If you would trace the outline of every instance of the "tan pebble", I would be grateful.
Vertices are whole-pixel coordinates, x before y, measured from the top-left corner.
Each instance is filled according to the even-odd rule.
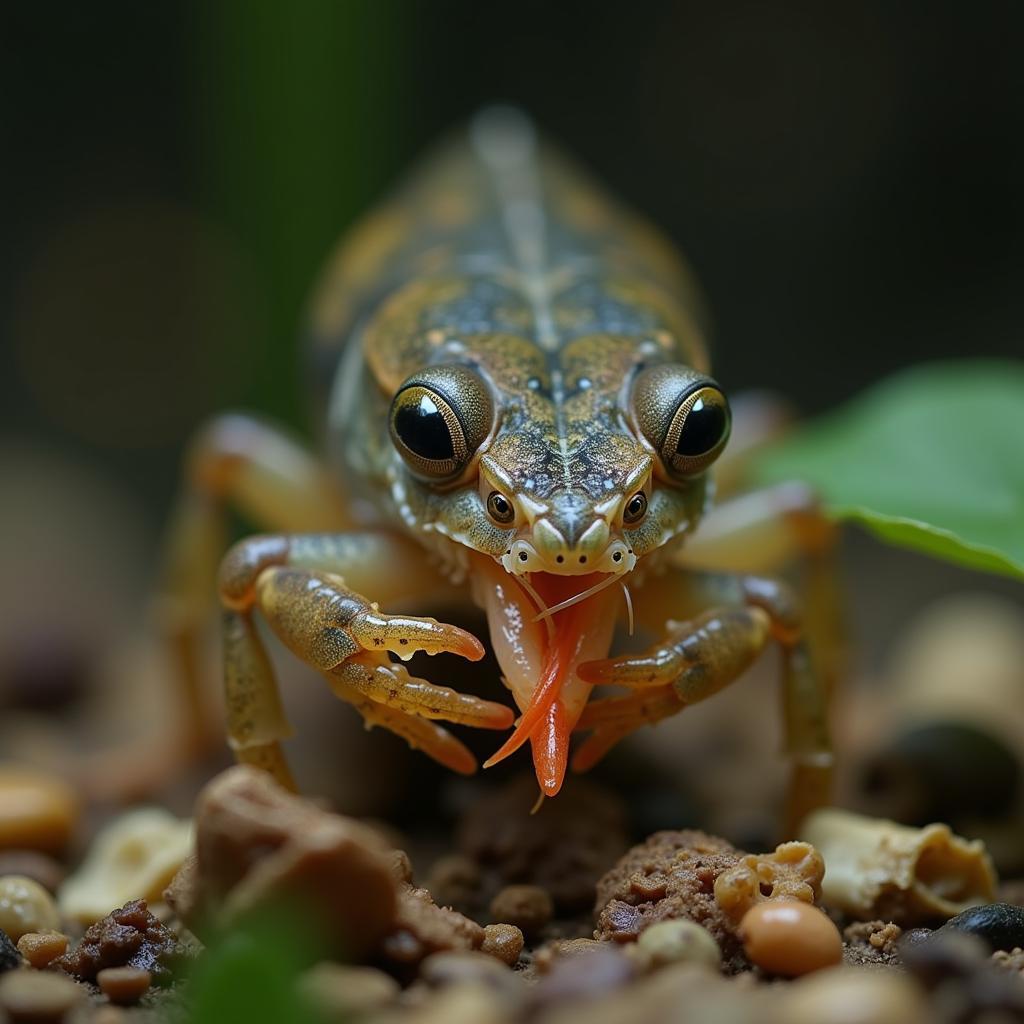
[[[111,1005],[104,1005],[96,1008],[91,1018],[90,1024],[123,1024],[128,1015],[126,1011],[119,1007]]]
[[[485,986],[468,984],[447,987],[432,992],[422,1005],[402,1013],[401,1020],[407,1024],[507,1024],[512,1020],[513,1012],[503,994]]]
[[[398,882],[403,882],[411,884],[413,879],[413,868],[410,857],[406,851],[399,849],[392,849],[388,855],[390,860],[390,865],[393,876]]]
[[[778,1019],[790,1024],[924,1024],[932,1019],[927,1000],[919,986],[905,976],[892,971],[841,966],[829,968],[788,986],[779,1007]]]
[[[398,983],[392,978],[376,968],[351,966],[330,962],[323,962],[307,970],[299,980],[299,991],[313,1007],[329,1021],[350,1019],[350,1015],[369,1012],[385,1007],[396,999],[400,991]]]
[[[511,974],[506,965],[489,955],[476,951],[463,950],[437,952],[425,958],[420,967],[420,978],[430,986],[436,988],[466,984],[482,984],[492,987],[501,987]]]
[[[191,822],[179,820],[161,808],[143,808],[127,812],[105,826],[93,840],[88,856],[77,872],[65,881],[58,894],[59,907],[65,917],[89,925],[103,918],[112,910],[136,899],[157,902],[193,847]]]
[[[593,939],[578,938],[567,940],[555,940],[541,947],[535,954],[534,958],[537,969],[541,973],[548,973],[559,962],[564,959],[587,955],[602,947],[603,943]]]
[[[9,875],[0,878],[0,928],[15,942],[29,932],[56,931],[60,925],[60,918],[54,900],[44,887],[34,880],[23,876]]]
[[[752,963],[770,973],[793,977],[839,963],[842,958],[842,939],[834,923],[819,909],[806,903],[794,900],[765,901],[752,907],[741,920],[738,931],[746,954]]]
[[[51,775],[26,769],[0,767],[0,849],[23,849],[57,853],[63,850],[71,837],[79,816],[80,805],[72,789],[61,780]]]
[[[660,921],[648,927],[640,935],[636,945],[646,963],[645,967],[657,967],[676,962],[687,962],[704,964],[716,970],[721,967],[721,950],[716,940],[705,928],[688,919]]]
[[[512,924],[520,928],[525,935],[535,935],[552,919],[554,910],[551,896],[545,889],[534,885],[512,885],[504,888],[493,899],[490,906],[491,915],[499,922]]]
[[[117,1005],[131,1005],[139,1001],[151,987],[152,977],[149,971],[143,969],[125,966],[107,968],[98,972],[96,978],[99,987],[111,1002]]]
[[[0,1005],[16,1024],[35,1022],[39,1024],[61,1021],[68,1012],[85,1000],[87,991],[67,975],[42,971],[12,970],[0,977]]]
[[[56,859],[46,854],[31,850],[0,850],[0,876],[17,875],[28,877],[42,885],[50,894],[55,894],[66,874],[65,869]]]
[[[17,948],[26,961],[34,968],[39,969],[45,968],[53,959],[66,953],[69,943],[68,936],[57,932],[40,933],[30,932],[20,937],[17,942]]]
[[[484,939],[480,948],[482,952],[499,960],[510,966],[514,966],[518,961],[525,943],[523,932],[517,927],[510,924],[492,924],[484,927]]]

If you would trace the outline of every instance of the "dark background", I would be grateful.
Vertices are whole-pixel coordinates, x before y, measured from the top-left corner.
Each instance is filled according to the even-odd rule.
[[[327,250],[350,221],[385,191],[435,137],[490,100],[519,102],[614,190],[662,226],[688,255],[711,300],[717,375],[728,388],[766,387],[784,391],[810,414],[828,408],[893,370],[926,359],[978,355],[1024,355],[1024,214],[1024,85],[1019,8],[1014,4],[655,3],[297,2],[25,4],[3,15],[4,210],[0,394],[5,438],[53,447],[127,484],[158,519],[173,488],[181,444],[205,414],[244,405],[305,427],[298,344],[304,300]]]

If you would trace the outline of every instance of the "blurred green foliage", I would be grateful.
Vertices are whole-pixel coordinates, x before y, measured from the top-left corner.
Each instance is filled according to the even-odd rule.
[[[810,482],[821,494],[832,517],[861,523],[885,541],[971,568],[1024,578],[1024,363],[988,361],[922,365],[889,378],[839,410],[807,426],[763,455],[757,472],[767,482],[798,478]]]
[[[295,915],[280,909],[273,913],[264,913],[223,935],[207,947],[188,981],[184,996],[190,1024],[222,1024],[229,1021],[244,1021],[248,1024],[314,1024],[321,1019],[298,991],[297,982],[302,971],[318,959],[316,943],[311,941],[309,927]]]
[[[243,401],[266,415],[302,424],[309,412],[302,407],[301,364],[296,354],[307,296],[330,249],[347,225],[385,191],[401,138],[396,108],[403,93],[405,30],[410,12],[394,0],[220,0],[195,5],[196,69],[192,77],[198,136],[195,147],[199,198],[206,214],[232,231],[254,260],[270,322],[264,336],[265,351],[250,351],[259,373]]]

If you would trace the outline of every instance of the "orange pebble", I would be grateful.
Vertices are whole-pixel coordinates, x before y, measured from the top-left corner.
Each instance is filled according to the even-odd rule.
[[[740,921],[739,932],[747,957],[754,964],[769,973],[791,977],[801,975],[839,963],[842,958],[842,939],[834,923],[820,910],[809,904],[794,900],[767,900],[752,907]]]

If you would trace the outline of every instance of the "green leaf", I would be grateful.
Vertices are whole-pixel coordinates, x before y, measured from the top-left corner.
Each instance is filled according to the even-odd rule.
[[[990,572],[1024,577],[1024,362],[967,361],[920,366],[884,381],[833,414],[804,427],[778,445],[766,449],[754,469],[762,483],[799,478],[818,489],[831,516],[860,522],[889,543],[918,550],[954,563]]]
[[[265,912],[217,939],[203,953],[189,982],[186,1002],[190,1009],[189,1020],[196,1024],[222,1024],[227,1021],[244,1021],[248,1024],[318,1024],[320,1017],[301,999],[296,986],[303,969],[318,959],[316,942],[311,941],[310,932],[294,914],[280,909],[276,912]]]

